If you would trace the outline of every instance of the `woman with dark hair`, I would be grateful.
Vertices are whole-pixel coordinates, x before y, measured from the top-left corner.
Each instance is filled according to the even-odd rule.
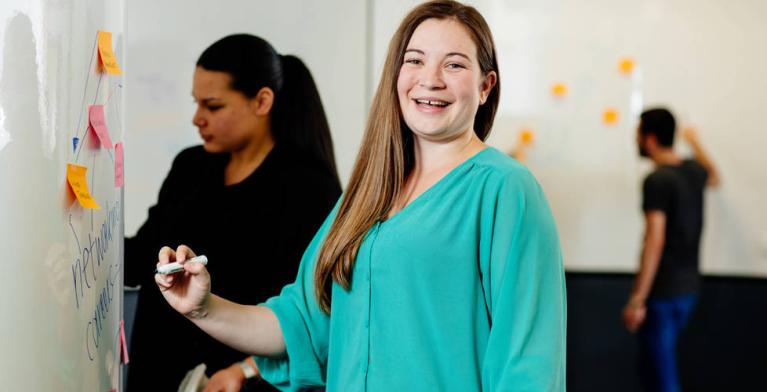
[[[223,38],[206,49],[199,58],[194,74],[192,93],[198,107],[193,119],[204,145],[189,148],[178,154],[162,187],[156,205],[150,209],[148,218],[135,235],[125,241],[126,285],[142,285],[134,328],[129,375],[129,389],[135,391],[175,391],[187,371],[200,363],[206,363],[209,375],[247,357],[245,353],[232,349],[210,337],[163,303],[152,283],[158,248],[165,244],[191,244],[211,260],[210,268],[217,276],[216,290],[242,303],[257,304],[276,294],[295,277],[303,251],[341,193],[329,128],[317,89],[309,71],[297,57],[279,55],[267,41],[251,35],[239,34]],[[230,247],[231,243],[248,244],[253,251],[245,255]],[[170,347],[179,355],[169,359],[164,355]]]
[[[526,168],[502,152],[485,145],[499,101],[499,73],[492,36],[484,19],[475,9],[453,1],[433,1],[419,5],[405,17],[390,44],[381,80],[374,98],[362,145],[347,189],[304,253],[297,280],[261,306],[239,305],[211,292],[211,274],[204,265],[183,262],[195,254],[188,246],[161,248],[158,266],[175,260],[183,263],[186,272],[172,276],[154,275],[166,302],[214,338],[255,355],[262,378],[283,390],[294,390],[325,385],[329,391],[565,391],[565,291],[561,252],[554,222],[540,186]],[[250,254],[250,247],[237,245],[244,254]]]

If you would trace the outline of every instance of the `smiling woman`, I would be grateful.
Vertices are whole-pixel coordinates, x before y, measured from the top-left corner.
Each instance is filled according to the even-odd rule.
[[[400,70],[397,84],[399,100],[403,115],[411,130],[420,137],[435,141],[450,140],[473,126],[474,116],[479,106],[485,102],[489,93],[496,83],[496,72],[491,70],[483,70],[477,60],[477,49],[466,29],[461,23],[454,20],[431,19],[424,22],[416,29],[406,50],[403,64]]]
[[[540,186],[526,168],[483,142],[490,132],[498,101],[499,78],[493,40],[486,22],[475,9],[453,1],[433,1],[419,5],[406,16],[392,40],[348,189],[305,251],[296,281],[261,306],[241,306],[211,293],[211,275],[205,266],[190,263],[184,276],[154,278],[168,303],[213,337],[240,350],[254,353],[262,378],[286,391],[324,385],[328,390],[375,391],[406,390],[473,391],[486,390],[565,391],[565,293],[562,260],[556,228]],[[160,252],[160,265],[195,256],[187,246],[174,251],[167,247]]]
[[[266,41],[254,36],[241,34],[226,37],[213,44],[199,57],[191,89],[197,108],[192,120],[203,141],[202,145],[184,150],[177,156],[160,192],[159,199],[135,237],[125,240],[126,284],[142,284],[133,339],[129,385],[131,390],[176,390],[186,371],[204,362],[210,374],[222,369],[237,369],[241,385],[245,376],[237,365],[229,366],[248,356],[213,340],[162,303],[152,279],[157,252],[163,244],[189,244],[205,253],[219,279],[217,288],[231,298],[244,303],[257,304],[275,294],[295,276],[301,253],[339,196],[340,192],[329,129],[317,89],[308,70],[297,57],[279,55]],[[172,331],[173,340],[189,343],[171,361],[161,355],[167,331]],[[245,257],[233,252],[232,244],[250,244],[255,250]],[[262,384],[253,387],[258,390],[269,388]],[[163,377],[154,377],[160,371]]]
[[[397,83],[399,103],[404,119],[414,136],[416,163],[413,173],[406,182],[404,195],[390,212],[389,217],[406,205],[431,186],[459,163],[481,150],[484,146],[473,130],[474,117],[478,107],[484,103],[497,82],[497,73],[487,66],[483,69],[477,61],[477,45],[472,41],[470,33],[461,23],[454,20],[429,19],[420,24],[414,33],[407,47]],[[428,155],[422,153],[430,149],[430,145],[446,145],[457,142],[465,146],[461,152],[440,159],[441,164],[426,164],[432,169],[423,171],[424,165],[419,165]]]

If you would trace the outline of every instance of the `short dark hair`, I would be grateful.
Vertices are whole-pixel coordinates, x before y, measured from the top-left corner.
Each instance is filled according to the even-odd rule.
[[[641,115],[639,128],[640,132],[643,136],[651,134],[656,136],[658,143],[665,147],[669,147],[673,146],[676,124],[675,118],[669,110],[665,108],[654,108],[644,111]]]

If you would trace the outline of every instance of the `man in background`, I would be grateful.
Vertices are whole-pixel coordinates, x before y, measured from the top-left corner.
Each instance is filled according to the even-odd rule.
[[[673,150],[676,121],[667,109],[659,108],[642,112],[637,138],[640,155],[653,161],[656,169],[644,179],[642,208],[645,216],[645,232],[639,268],[630,298],[623,311],[623,321],[630,332],[638,332],[640,347],[640,375],[644,389],[654,391],[679,391],[680,387],[677,373],[676,354],[677,339],[693,310],[700,284],[699,263],[700,240],[703,223],[703,198],[705,185],[718,186],[719,179],[716,169],[700,145],[696,132],[690,128],[684,131],[683,136],[693,149],[694,159],[682,159]]]

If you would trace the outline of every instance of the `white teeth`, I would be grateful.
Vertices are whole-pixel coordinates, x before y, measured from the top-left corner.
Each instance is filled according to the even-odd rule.
[[[437,101],[423,100],[417,99],[416,102],[420,104],[425,104],[433,106],[438,106],[443,107],[448,105],[448,103],[443,101]]]

